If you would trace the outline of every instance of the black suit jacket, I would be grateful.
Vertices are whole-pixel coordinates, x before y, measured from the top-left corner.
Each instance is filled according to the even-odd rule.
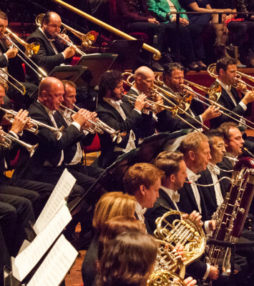
[[[28,36],[27,41],[29,43],[38,42],[40,45],[40,49],[37,54],[32,57],[34,58],[32,58],[37,65],[46,71],[46,73],[50,73],[53,69],[54,67],[58,66],[63,63],[67,64],[71,62],[71,58],[65,60],[63,55],[62,53],[65,49],[66,47],[62,44],[61,44],[57,38],[54,42],[54,44],[58,52],[56,55],[52,47],[43,33],[38,29]],[[27,76],[29,80],[30,81],[36,83],[38,82],[38,78],[36,74],[30,69],[28,67],[27,72]]]
[[[178,205],[181,210],[182,211],[189,214],[193,212],[195,209],[198,213],[199,211],[198,206],[192,189],[190,184],[189,183],[185,183],[183,187],[179,190],[180,198]],[[203,222],[204,221],[209,220],[207,209],[203,195],[199,187],[198,186],[199,194],[200,194],[201,206],[202,213],[201,213]]]
[[[211,217],[213,213],[217,210],[217,204],[215,190],[214,186],[211,186],[207,187],[199,187],[203,195],[205,202],[207,208],[208,216]],[[209,170],[207,169],[199,174],[202,176],[198,179],[198,183],[201,184],[206,185],[213,184],[213,182],[211,174]],[[221,180],[220,183],[221,192],[224,199],[226,193],[225,182],[227,180]],[[222,175],[218,175],[218,179],[220,179]]]
[[[230,160],[229,159],[224,157],[222,161],[223,162],[221,162],[217,164],[220,169],[221,169],[220,176],[221,177],[226,177],[231,178],[232,176],[232,172],[225,172],[221,170],[224,170],[229,171],[233,169],[233,166]],[[228,189],[230,185],[231,184],[229,180],[223,180],[223,184],[225,189],[228,190]]]
[[[69,146],[65,149],[64,150],[64,159],[63,163],[69,164],[72,160],[77,150],[77,144],[71,144],[73,145]],[[84,146],[90,146],[94,138],[95,134],[92,134],[90,133],[86,135],[82,132],[80,132],[84,134],[82,134],[80,140],[81,147]],[[54,115],[55,120],[58,126],[63,126],[68,129],[68,125],[60,113],[57,110]]]
[[[8,60],[6,59],[5,55],[1,55],[0,58],[0,66],[1,68],[6,67],[8,68],[8,73],[14,77],[16,79],[21,82],[23,82],[25,81],[25,77],[23,68],[22,67],[22,63],[23,63],[19,57],[17,56]],[[1,41],[0,39],[0,49],[2,53],[5,53],[9,48],[6,46],[5,41]],[[23,50],[25,49],[19,45],[19,47]]]
[[[244,110],[239,103],[241,100],[236,89],[232,87],[231,91],[237,104],[237,106],[235,106],[232,100],[224,88],[221,87],[221,95],[218,101],[219,104],[239,115],[243,116],[243,114],[248,115],[250,111],[249,106],[246,112]],[[222,115],[216,118],[211,119],[210,122],[211,124],[211,128],[218,128],[222,123],[226,122],[233,121],[233,119],[223,114]],[[211,88],[218,84],[217,81],[211,86]],[[239,119],[240,118],[236,117],[230,113],[230,116],[232,116],[237,119]],[[223,109],[223,112],[228,113],[230,112],[225,112]]]
[[[96,111],[100,120],[101,120],[114,129],[121,132],[126,132],[126,136],[121,137],[123,139],[121,143],[117,144],[117,142],[112,142],[111,135],[105,132],[103,134],[99,134],[101,146],[101,154],[98,160],[99,167],[105,168],[114,162],[118,155],[123,154],[119,151],[117,155],[114,151],[115,146],[125,149],[128,142],[130,133],[130,130],[134,130],[138,124],[142,119],[142,114],[133,109],[132,105],[127,102],[122,102],[121,106],[126,115],[127,119],[124,121],[120,114],[116,109],[106,102],[102,100],[99,104]]]
[[[36,180],[40,177],[41,172],[43,172],[43,167],[45,162],[48,161],[54,167],[56,167],[61,157],[61,151],[66,149],[70,147],[77,142],[82,139],[83,132],[81,132],[73,125],[71,125],[62,132],[62,136],[58,141],[55,133],[47,128],[43,127],[39,127],[39,134],[35,135],[29,132],[24,131],[25,141],[31,144],[40,143],[34,155],[30,158],[27,150],[22,147],[20,154],[14,174],[15,178],[21,179]],[[50,126],[54,127],[44,107],[40,103],[36,101],[28,109],[30,117],[41,122]]]
[[[176,210],[175,206],[171,199],[170,198],[166,193],[166,192],[161,189],[159,191],[159,197],[154,205],[154,207],[146,211],[145,216],[146,220],[149,225],[150,229],[154,232],[156,228],[155,220],[159,217],[163,216],[165,213],[169,211],[168,207],[169,208],[173,210]],[[206,263],[200,260],[196,260],[186,268],[186,272],[192,276],[202,279],[205,273],[207,268]],[[176,219],[179,219],[179,216],[175,215],[172,215],[168,221],[171,223]],[[179,206],[179,210],[181,211],[181,209]]]
[[[153,207],[153,208],[148,209],[145,214],[145,217],[152,231],[154,232],[156,228],[156,225],[155,220],[159,217],[163,216],[165,213],[169,211],[169,209],[176,210],[175,206],[171,199],[170,198],[164,190],[160,189],[159,192],[159,197],[156,201]],[[172,223],[175,219],[179,219],[179,216],[175,215],[172,215],[169,222]]]

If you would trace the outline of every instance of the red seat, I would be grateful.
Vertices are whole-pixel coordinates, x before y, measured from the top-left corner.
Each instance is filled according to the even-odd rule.
[[[90,146],[83,146],[83,150],[85,154],[85,166],[86,164],[86,154],[94,152],[97,152],[101,150],[100,140],[98,135],[97,132],[92,143]]]

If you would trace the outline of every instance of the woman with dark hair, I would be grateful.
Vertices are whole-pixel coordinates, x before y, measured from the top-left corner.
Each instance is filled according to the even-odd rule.
[[[100,281],[97,285],[104,286],[120,286],[145,286],[149,277],[153,271],[157,254],[157,244],[155,240],[152,236],[136,231],[130,231],[119,234],[114,240],[109,240],[107,244],[104,247],[103,254],[99,262],[100,272]]]

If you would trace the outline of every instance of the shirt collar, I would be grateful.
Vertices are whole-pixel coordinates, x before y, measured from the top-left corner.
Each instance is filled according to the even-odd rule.
[[[220,175],[220,169],[215,165],[211,163],[209,163],[207,167],[210,172],[216,175]]]
[[[165,187],[166,186],[161,186],[161,189],[167,193],[167,194],[173,202],[178,203],[180,200],[180,193],[179,195],[178,191],[175,191]]]
[[[222,82],[218,79],[215,80],[223,87],[221,88],[224,88],[227,92],[231,92],[231,88],[232,86],[231,85],[227,85]]]
[[[193,182],[197,181],[201,176],[202,175],[198,175],[196,174],[188,168],[187,167],[187,171],[186,169],[188,179]]]
[[[54,39],[49,39],[45,33],[41,28],[40,26],[39,29],[45,37],[46,37],[47,41],[52,42],[56,40]]]
[[[122,100],[119,100],[117,101],[113,99],[109,98],[103,97],[103,100],[109,104],[113,106],[117,106],[116,105],[120,106],[122,104]]]
[[[144,215],[147,209],[148,208],[142,208],[142,207],[136,200],[135,205],[135,210],[137,214]]]
[[[39,102],[44,108],[48,115],[55,115],[53,114],[57,111],[55,110],[51,110],[46,106],[38,100],[36,101]]]
[[[142,93],[137,89],[132,86],[131,89],[133,90],[139,95]]]

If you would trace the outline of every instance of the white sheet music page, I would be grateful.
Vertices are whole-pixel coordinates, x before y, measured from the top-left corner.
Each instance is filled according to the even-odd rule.
[[[30,272],[35,266],[50,247],[52,244],[61,233],[65,226],[70,222],[72,218],[70,213],[66,205],[62,205],[60,209],[52,219],[47,225],[36,237],[25,250],[20,253],[12,262],[12,268],[14,277],[20,281],[22,281]]]
[[[69,173],[67,169],[65,169],[60,178],[45,206],[38,219],[33,227],[36,234],[40,233],[45,227],[53,217],[58,210],[62,207],[63,203],[65,203],[64,200],[70,193],[76,181],[76,179]]]
[[[58,286],[64,278],[73,264],[78,254],[74,247],[67,241],[63,235],[61,235],[43,262],[27,285],[28,286]]]

